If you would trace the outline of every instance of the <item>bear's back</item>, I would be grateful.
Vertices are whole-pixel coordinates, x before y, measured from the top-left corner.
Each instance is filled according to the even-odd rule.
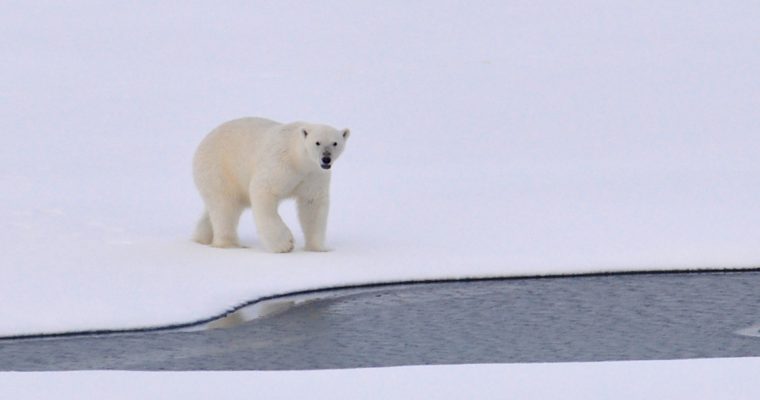
[[[235,186],[235,191],[245,192],[253,170],[261,167],[262,158],[267,158],[265,149],[269,146],[272,136],[276,136],[283,124],[264,118],[248,117],[233,120],[223,123],[208,134],[199,145],[194,156],[193,166],[196,183],[203,182],[226,182],[226,184]]]

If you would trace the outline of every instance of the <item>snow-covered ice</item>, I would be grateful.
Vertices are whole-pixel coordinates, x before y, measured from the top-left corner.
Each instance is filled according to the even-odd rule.
[[[760,165],[757,161],[760,139],[760,23],[760,7],[752,2],[664,2],[647,4],[597,1],[547,2],[264,2],[123,4],[84,2],[5,2],[0,5],[0,186],[0,255],[0,336],[82,330],[142,327],[197,320],[260,296],[325,286],[398,280],[653,269],[736,268],[760,266]],[[188,241],[202,207],[191,180],[190,161],[196,144],[218,123],[247,114],[287,121],[305,120],[352,128],[352,138],[334,170],[327,253],[266,254],[259,249],[250,215],[245,213],[240,230],[247,249],[219,250]],[[281,208],[291,229],[298,231],[292,203]]]
[[[307,397],[311,399],[418,399],[423,398],[448,399],[577,399],[581,400],[604,399],[721,399],[744,400],[756,399],[760,392],[757,374],[760,363],[758,358],[734,359],[606,362],[592,363],[448,365],[336,370],[260,372],[144,372],[102,371],[54,373],[0,373],[0,394],[3,398],[22,399],[134,399],[153,398],[190,400],[214,398],[235,399],[290,399]]]

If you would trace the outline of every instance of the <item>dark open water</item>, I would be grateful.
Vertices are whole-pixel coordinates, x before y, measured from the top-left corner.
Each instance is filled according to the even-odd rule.
[[[736,332],[760,323],[760,272],[747,272],[620,275],[442,283],[393,286],[331,294],[329,298],[307,302],[283,312],[227,328],[192,332],[162,332],[0,341],[0,370],[70,370],[93,369],[157,370],[262,370],[372,367],[429,364],[543,362],[760,356],[760,337],[744,336]],[[760,328],[751,328],[744,333],[758,333]]]

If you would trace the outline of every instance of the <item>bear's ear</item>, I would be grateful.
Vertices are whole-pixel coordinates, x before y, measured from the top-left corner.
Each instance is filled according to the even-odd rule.
[[[302,129],[302,132],[305,139],[308,135],[308,131],[307,133],[306,129]]]
[[[350,130],[347,128],[343,130],[342,135],[344,139],[346,139],[348,138],[350,134]]]

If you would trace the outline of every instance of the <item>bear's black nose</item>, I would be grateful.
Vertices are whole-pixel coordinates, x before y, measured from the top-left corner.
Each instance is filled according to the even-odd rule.
[[[331,162],[331,158],[329,157],[323,157],[321,160],[323,164],[329,164]]]

